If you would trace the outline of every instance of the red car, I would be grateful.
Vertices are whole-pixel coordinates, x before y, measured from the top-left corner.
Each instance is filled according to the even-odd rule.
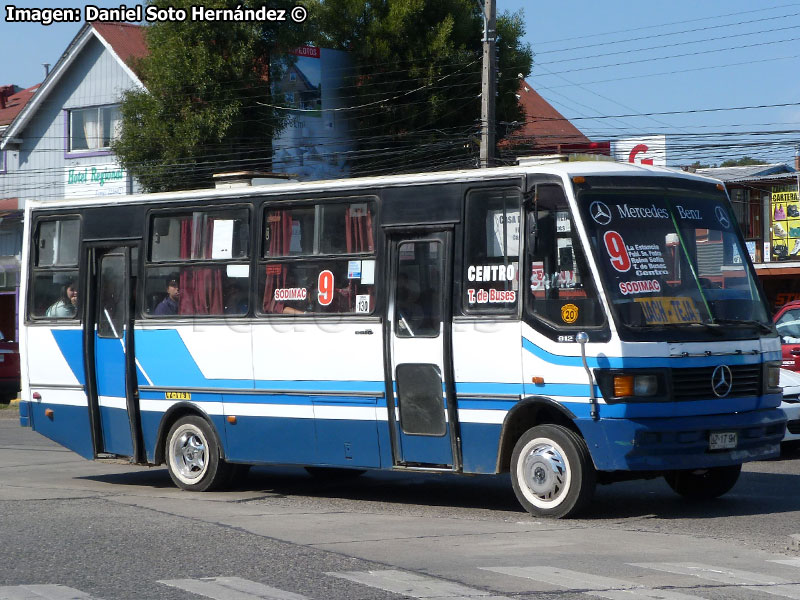
[[[795,300],[788,303],[781,307],[775,315],[774,320],[777,330],[781,338],[782,348],[782,368],[800,372],[800,300]]]
[[[20,360],[18,344],[12,340],[7,340],[0,331],[0,403],[5,404],[9,403],[12,399],[16,398],[20,389]]]

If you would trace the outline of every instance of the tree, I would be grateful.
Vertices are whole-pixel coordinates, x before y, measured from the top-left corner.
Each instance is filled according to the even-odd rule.
[[[286,56],[285,51],[302,43],[307,35],[303,28],[289,21],[281,22],[258,21],[224,22],[186,19],[182,22],[157,22],[146,28],[149,55],[133,65],[146,89],[125,92],[121,104],[122,122],[119,139],[111,146],[122,166],[136,178],[148,192],[209,186],[213,172],[247,169],[269,169],[272,136],[282,128],[287,113],[273,109],[279,102],[272,94],[269,82],[278,76],[283,66],[276,56]],[[255,0],[204,0],[205,8],[256,8],[266,4]],[[267,7],[289,9],[295,4],[290,0],[270,0]],[[171,6],[189,11],[195,0],[172,0]]]
[[[353,57],[354,71],[345,90],[352,110],[348,112],[358,148],[354,169],[356,173],[380,173],[474,165],[476,150],[472,144],[479,132],[480,106],[480,84],[483,18],[480,3],[475,0],[317,0],[313,10],[317,29],[315,39],[319,46],[349,51]],[[519,41],[524,34],[523,16],[519,13],[504,13],[497,18],[497,42],[499,75],[496,111],[496,128],[498,140],[514,129],[508,123],[523,121],[524,116],[518,102],[519,74],[525,75],[531,71],[532,49]]]
[[[752,166],[753,165],[763,165],[768,164],[767,162],[762,160],[756,159],[746,156],[739,159],[731,159],[724,161],[720,164],[720,167]]]

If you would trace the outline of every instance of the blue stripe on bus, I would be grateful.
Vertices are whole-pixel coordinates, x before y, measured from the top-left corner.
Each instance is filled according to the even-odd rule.
[[[51,332],[66,362],[80,384],[85,385],[86,383],[83,358],[83,332],[80,330],[61,330],[53,329]]]
[[[768,352],[763,354],[743,354],[677,357],[626,357],[586,356],[587,363],[590,368],[623,368],[692,367],[715,366],[723,362],[729,365],[757,364],[763,361],[780,360],[781,356],[780,352]],[[566,356],[549,353],[523,336],[522,341],[523,348],[537,357],[552,364],[561,366],[584,367],[580,356]]]

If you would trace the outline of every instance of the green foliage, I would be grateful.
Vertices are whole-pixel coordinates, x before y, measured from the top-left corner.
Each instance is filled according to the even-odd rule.
[[[475,0],[317,0],[314,6],[317,45],[351,52],[355,67],[344,94],[357,109],[351,112],[351,127],[357,140],[359,157],[354,165],[355,173],[378,173],[474,164],[477,147],[468,143],[479,133],[483,17],[480,3]],[[518,73],[525,75],[531,70],[532,54],[529,46],[519,42],[524,33],[522,12],[502,15],[497,19],[497,47],[500,72],[496,114],[498,139],[511,132],[504,124],[524,119],[516,95],[519,85]]]
[[[268,81],[279,81],[287,51],[310,41],[321,47],[349,51],[354,65],[352,76],[346,77],[339,92],[341,105],[356,108],[338,114],[350,120],[350,130],[358,149],[352,163],[354,174],[394,172],[474,165],[478,150],[474,142],[480,130],[480,84],[483,18],[478,0],[305,0],[310,16],[304,24],[259,22],[207,22],[155,23],[147,28],[150,55],[133,66],[146,89],[127,92],[122,100],[122,134],[112,147],[122,164],[149,192],[210,186],[213,172],[270,169],[271,139],[285,124],[287,112],[274,109],[282,100],[273,96]],[[522,12],[497,17],[499,80],[496,115],[498,140],[512,131],[507,123],[523,121],[524,116],[517,102],[518,74],[528,75],[532,64],[532,49],[520,41],[525,32]],[[253,8],[266,4],[263,0],[205,0],[206,8]],[[295,0],[269,0],[269,8],[291,8]],[[197,0],[172,0],[172,7],[188,9]]]
[[[720,167],[733,167],[740,166],[763,165],[768,164],[767,162],[762,160],[756,159],[746,156],[739,159],[731,159],[724,161],[720,164]]]
[[[112,147],[124,168],[134,175],[148,192],[210,186],[213,172],[269,168],[272,135],[282,128],[285,115],[269,106],[277,104],[270,91],[269,78],[278,76],[280,65],[270,59],[282,50],[295,47],[304,39],[305,34],[289,23],[187,21],[178,23],[156,23],[148,27],[146,33],[150,54],[133,66],[146,89],[130,91],[123,95],[121,135]],[[207,0],[203,4],[208,8],[259,7],[263,2],[235,0]],[[172,0],[171,6],[187,9],[195,4],[194,0]],[[269,7],[291,6],[293,2],[270,1]]]

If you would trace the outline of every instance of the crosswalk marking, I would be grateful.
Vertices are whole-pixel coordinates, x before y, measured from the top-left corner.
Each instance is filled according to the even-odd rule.
[[[586,595],[613,600],[630,600],[641,599],[664,600],[703,600],[698,597],[668,590],[660,590],[644,587],[624,580],[584,573],[556,567],[538,566],[528,567],[486,567],[482,569],[507,575],[539,581],[558,587],[566,588],[572,590],[581,590]]]
[[[213,578],[162,580],[157,582],[162,584],[217,600],[310,600],[302,595],[278,589],[259,583],[236,577],[211,577]]]
[[[800,558],[792,558],[790,559],[780,559],[768,560],[767,562],[777,563],[780,564],[798,567],[800,567]]]
[[[81,591],[62,585],[46,584],[43,585],[0,586],[0,600],[93,600],[91,596]]]
[[[394,593],[421,599],[433,598],[449,600],[468,600],[478,598],[482,600],[511,600],[507,597],[494,595],[488,592],[459,584],[436,578],[398,570],[382,570],[378,571],[332,572],[327,574],[336,577],[345,579],[371,587]]]
[[[696,563],[686,562],[688,563],[630,563],[634,566],[676,574],[694,576],[706,580],[733,586],[750,591],[755,591],[793,599],[800,600],[800,584],[790,582],[781,578],[742,570],[724,568]]]

